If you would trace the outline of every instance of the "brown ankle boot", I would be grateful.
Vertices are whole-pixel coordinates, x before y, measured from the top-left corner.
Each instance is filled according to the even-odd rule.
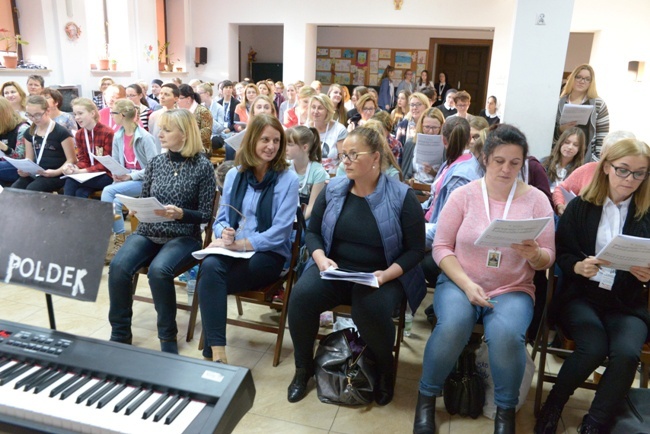
[[[113,244],[106,256],[105,261],[105,265],[109,265],[111,261],[112,261],[116,254],[125,242],[126,234],[122,233],[120,234],[114,234]]]

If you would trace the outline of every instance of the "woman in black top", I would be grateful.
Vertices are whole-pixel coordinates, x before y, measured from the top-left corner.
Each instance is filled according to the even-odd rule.
[[[196,120],[188,110],[172,109],[162,114],[159,121],[161,146],[169,151],[151,159],[145,171],[141,197],[156,197],[166,208],[155,212],[157,216],[166,217],[169,221],[154,223],[140,223],[136,232],[129,236],[110,264],[108,285],[110,300],[109,320],[112,327],[110,340],[130,344],[132,340],[131,325],[133,300],[131,286],[134,274],[142,267],[149,266],[148,276],[157,316],[158,334],[163,352],[177,353],[176,300],[174,278],[179,271],[193,262],[192,252],[201,249],[201,235],[200,224],[209,222],[216,186],[216,180],[211,163],[202,153],[202,145]]]
[[[18,171],[20,178],[13,183],[12,188],[25,189],[35,191],[53,192],[63,188],[66,179],[61,179],[65,165],[77,163],[74,148],[74,140],[68,130],[52,120],[49,115],[49,104],[43,96],[37,95],[28,97],[26,109],[26,116],[33,122],[30,128],[25,134],[25,158],[30,159],[44,169],[35,177],[30,176],[28,172]]]
[[[381,406],[392,401],[394,374],[392,348],[396,334],[391,315],[406,295],[412,312],[416,310],[426,292],[422,271],[418,265],[424,254],[425,239],[423,214],[419,202],[408,186],[381,173],[389,163],[385,153],[388,147],[382,134],[371,128],[359,127],[349,134],[343,144],[339,158],[344,164],[347,177],[334,177],[320,194],[314,206],[306,235],[306,244],[311,254],[311,258],[294,289],[289,302],[289,326],[295,350],[296,374],[288,390],[288,400],[295,403],[306,395],[308,379],[314,374],[313,357],[313,344],[318,330],[320,313],[341,304],[352,304],[352,317],[361,335],[376,359],[379,376],[376,387],[375,400]],[[377,278],[378,288],[342,281],[321,280],[319,273],[331,267],[373,273]]]

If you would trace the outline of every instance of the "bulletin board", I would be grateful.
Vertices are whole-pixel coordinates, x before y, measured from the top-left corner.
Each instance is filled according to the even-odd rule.
[[[414,72],[414,77],[418,77],[422,70],[426,69],[428,50],[404,49],[363,48],[335,47],[317,47],[316,68],[316,77],[324,86],[334,83],[349,85],[379,86],[381,77],[387,65],[392,65],[395,69],[394,79],[395,84],[399,83],[403,78],[405,70],[410,69]]]

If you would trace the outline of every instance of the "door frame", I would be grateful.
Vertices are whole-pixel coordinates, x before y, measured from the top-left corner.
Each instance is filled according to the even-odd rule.
[[[474,96],[475,100],[484,105],[487,98],[487,91],[489,80],[491,59],[493,43],[493,39],[473,39],[447,38],[431,37],[429,44],[429,54],[430,52],[428,68],[431,73],[431,80],[435,83],[437,78],[435,66],[438,59],[438,49],[440,45],[465,46],[485,46],[489,47],[487,63],[487,71],[484,84],[484,95],[480,95]]]

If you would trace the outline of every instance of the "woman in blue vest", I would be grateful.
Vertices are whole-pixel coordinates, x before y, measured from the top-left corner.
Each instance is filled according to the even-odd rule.
[[[320,313],[341,304],[352,305],[352,317],[360,333],[374,356],[379,374],[375,390],[375,401],[380,405],[386,405],[392,400],[394,374],[392,349],[395,336],[392,314],[406,295],[412,311],[416,310],[426,292],[423,274],[418,264],[424,254],[424,220],[421,207],[413,191],[407,186],[382,174],[388,163],[384,136],[371,128],[359,127],[348,135],[338,156],[345,166],[346,177],[333,178],[319,196],[313,208],[306,234],[306,244],[311,254],[311,258],[294,289],[289,302],[289,326],[295,350],[296,373],[288,389],[288,400],[296,403],[306,395],[308,379],[314,375],[313,344],[318,330]],[[346,281],[321,280],[319,272],[332,267],[376,274],[379,287],[375,288]]]

